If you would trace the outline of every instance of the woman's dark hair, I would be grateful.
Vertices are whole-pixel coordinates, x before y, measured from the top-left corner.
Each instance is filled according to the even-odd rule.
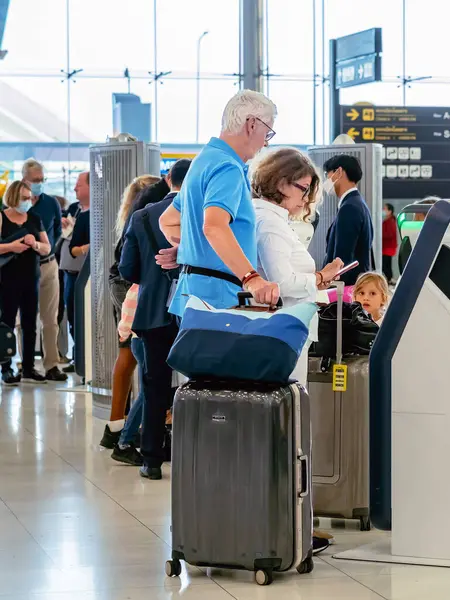
[[[316,197],[320,186],[320,180],[317,169],[311,160],[301,152],[295,148],[281,148],[267,153],[257,165],[252,174],[252,188],[254,196],[281,204],[286,197],[279,191],[280,184],[291,184],[306,176],[310,176],[312,179],[307,198],[307,203],[305,210],[304,221],[308,218],[311,213],[310,205],[316,201]]]
[[[386,206],[387,210],[391,212],[393,216],[395,216],[394,209],[393,205],[390,203],[385,203],[385,208]]]

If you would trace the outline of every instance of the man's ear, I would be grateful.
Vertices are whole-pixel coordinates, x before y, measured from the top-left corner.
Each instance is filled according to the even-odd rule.
[[[246,129],[249,136],[254,130],[256,126],[256,118],[254,117],[248,117],[246,121]]]
[[[171,176],[170,172],[166,175],[165,180],[166,178],[166,183],[167,183],[169,187],[171,187],[172,179],[171,181]]]

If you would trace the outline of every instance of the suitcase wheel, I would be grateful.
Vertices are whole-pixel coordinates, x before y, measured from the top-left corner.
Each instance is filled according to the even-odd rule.
[[[261,586],[265,586],[270,585],[273,581],[273,575],[272,570],[271,570],[260,569],[255,572],[255,580],[257,584]]]
[[[182,569],[181,563],[178,559],[175,559],[171,560],[167,560],[165,566],[165,572],[168,577],[178,577],[181,575]]]
[[[297,566],[297,572],[300,574],[307,574],[312,572],[314,568],[314,563],[312,558],[309,557]]]
[[[368,516],[363,516],[365,517],[360,517],[360,531],[362,532],[366,532],[371,531],[371,524],[370,517]]]

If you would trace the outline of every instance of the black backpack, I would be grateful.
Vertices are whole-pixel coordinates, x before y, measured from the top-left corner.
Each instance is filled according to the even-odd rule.
[[[349,303],[343,302],[343,313],[342,350],[344,356],[353,355],[368,355],[370,351],[378,331],[379,327],[363,309],[360,303]],[[337,324],[337,301],[323,307],[319,311],[318,342],[314,342],[311,346],[310,351],[311,356],[335,358],[336,354]]]

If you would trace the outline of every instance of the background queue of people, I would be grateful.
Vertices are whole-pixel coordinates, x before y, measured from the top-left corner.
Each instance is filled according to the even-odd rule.
[[[45,179],[43,166],[33,158],[23,164],[22,180],[13,182],[6,191],[4,199],[5,209],[0,213],[1,223],[0,256],[0,306],[3,321],[13,329],[18,324],[20,358],[17,373],[13,369],[11,361],[2,365],[2,382],[6,385],[17,385],[22,382],[44,383],[48,381],[62,382],[67,380],[67,373],[75,371],[72,363],[61,372],[59,365],[68,361],[66,355],[68,347],[61,349],[60,329],[66,308],[72,338],[74,334],[74,318],[73,303],[76,279],[89,250],[89,173],[80,173],[75,188],[77,202],[64,209],[65,199],[58,199],[45,193]],[[40,324],[41,343],[44,373],[39,372],[35,367],[36,338],[38,320]]]

